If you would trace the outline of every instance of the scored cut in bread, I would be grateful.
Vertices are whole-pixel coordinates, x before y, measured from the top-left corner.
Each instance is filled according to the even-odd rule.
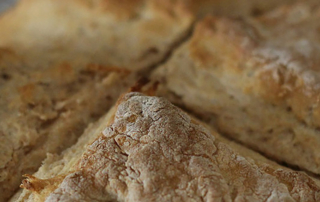
[[[126,93],[111,111],[96,123],[90,126],[76,144],[69,148],[59,156],[50,156],[45,160],[43,165],[34,176],[28,176],[21,186],[25,189],[17,201],[49,202],[58,201],[197,201],[319,201],[320,188],[314,180],[303,173],[284,168],[254,152],[223,138],[215,132],[190,116],[163,98],[148,96],[138,93]]]
[[[320,93],[319,50],[320,41],[319,34],[320,6],[318,2],[314,4],[301,3],[291,6],[283,7],[257,18],[249,18],[245,20],[237,20],[225,18],[209,17],[198,23],[190,40],[179,47],[168,61],[153,73],[153,77],[163,82],[162,89],[159,94],[170,98],[174,102],[196,113],[208,122],[217,127],[218,131],[272,158],[320,175],[320,133],[319,129],[320,113],[319,97]]]
[[[89,123],[96,120],[112,106],[120,94],[132,85],[139,73],[145,71],[162,60],[175,43],[179,41],[184,37],[191,25],[193,17],[182,5],[164,1],[106,1],[22,0],[17,6],[0,17],[0,121],[0,201],[6,201],[19,187],[23,174],[36,172],[47,152],[58,153],[75,143],[78,138]]]

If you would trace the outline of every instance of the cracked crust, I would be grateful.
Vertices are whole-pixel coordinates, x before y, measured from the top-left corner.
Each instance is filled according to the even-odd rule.
[[[72,0],[68,1],[58,0],[21,0],[17,7],[0,17],[0,109],[0,120],[6,120],[0,123],[0,201],[4,200],[13,193],[22,173],[31,173],[36,170],[47,152],[59,152],[74,143],[88,123],[94,120],[107,110],[121,91],[131,82],[132,78],[127,77],[128,72],[123,69],[128,69],[133,72],[143,70],[163,60],[172,47],[186,35],[196,15],[201,16],[208,12],[222,11],[223,14],[246,15],[254,10],[256,3],[263,7],[256,1],[253,5],[243,0],[243,9],[238,6],[231,7],[218,1],[140,0]],[[263,1],[271,6],[276,5],[271,1]],[[235,13],[221,8],[231,8]],[[286,1],[276,1],[280,4]]]
[[[18,188],[22,175],[28,173],[30,174],[36,171],[45,157],[47,152],[54,153],[59,153],[76,142],[77,138],[81,135],[87,124],[95,120],[109,109],[113,105],[120,93],[125,91],[133,80],[134,75],[130,75],[113,71],[109,71],[102,74],[98,72],[89,72],[69,66],[63,65],[30,74],[16,74],[0,88],[0,171],[0,201],[4,201]],[[32,79],[28,79],[29,75]],[[17,92],[11,93],[16,90]]]
[[[72,60],[76,63],[84,62],[85,58],[89,58],[96,63],[112,66],[116,66],[133,70],[140,70],[149,67],[162,60],[174,45],[187,35],[196,16],[203,16],[210,13],[232,16],[247,16],[256,11],[262,12],[280,4],[288,3],[295,0],[244,0],[240,1],[212,0],[114,0],[21,0],[17,7],[4,14],[0,19],[0,47],[12,49],[25,60],[31,61],[38,66],[52,62]]]
[[[47,152],[58,153],[73,144],[82,133],[87,124],[95,120],[107,111],[121,93],[133,83],[136,71],[144,71],[162,60],[174,44],[184,36],[190,27],[193,19],[191,14],[181,5],[173,3],[169,5],[167,1],[120,1],[116,0],[100,1],[78,0],[21,0],[17,6],[0,17],[0,25],[0,125],[0,201],[4,201],[17,190],[23,174],[32,174],[38,169]]]
[[[313,180],[304,173],[292,171],[287,168],[283,168],[248,149],[222,138],[218,134],[203,127],[202,123],[192,118],[163,98],[145,96],[139,93],[128,93],[118,102],[118,106],[96,124],[90,127],[78,143],[67,150],[60,156],[53,160],[49,158],[35,175],[37,176],[26,179],[25,190],[18,201],[142,201],[318,201],[320,190]],[[51,181],[60,182],[53,186]],[[96,139],[91,143],[92,138]],[[86,139],[91,136],[91,140]]]
[[[172,101],[186,107],[199,115],[205,120],[216,126],[219,131],[259,151],[276,160],[319,174],[320,170],[320,134],[318,129],[320,125],[319,87],[320,83],[319,64],[319,47],[320,43],[318,22],[320,18],[320,8],[318,2],[314,4],[307,4],[303,3],[292,6],[283,7],[261,17],[244,20],[237,20],[209,17],[198,23],[190,40],[177,49],[170,60],[152,75],[164,82],[160,94],[170,97]]]

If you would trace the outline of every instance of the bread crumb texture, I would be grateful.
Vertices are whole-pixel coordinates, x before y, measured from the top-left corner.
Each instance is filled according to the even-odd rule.
[[[23,187],[33,192],[29,200],[35,201],[316,201],[320,200],[320,190],[313,180],[304,173],[293,171],[266,163],[258,163],[248,156],[243,156],[226,143],[215,138],[215,133],[203,127],[199,122],[194,120],[184,112],[163,98],[145,96],[139,93],[129,93],[124,96],[116,111],[113,123],[102,131],[104,132],[92,143],[88,145],[81,158],[73,167],[68,175],[62,178],[58,176],[53,179],[36,179],[30,176],[25,181]],[[54,184],[56,180],[60,181],[58,185]]]

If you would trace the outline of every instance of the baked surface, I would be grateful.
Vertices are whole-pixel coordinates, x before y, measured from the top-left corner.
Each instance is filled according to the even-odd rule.
[[[109,109],[123,90],[124,92],[133,80],[135,76],[120,72],[113,72],[105,68],[106,72],[80,70],[67,65],[62,65],[46,69],[39,72],[33,72],[29,74],[14,74],[10,80],[5,82],[0,88],[0,117],[1,121],[0,126],[0,197],[2,201],[15,191],[21,182],[22,175],[28,173],[32,173],[36,171],[45,157],[47,152],[54,153],[58,153],[75,143],[79,136],[90,122],[94,121]]]
[[[18,189],[23,174],[36,172],[47,152],[52,153],[59,153],[74,143],[89,123],[96,120],[112,106],[120,94],[126,90],[136,79],[135,73],[139,71],[146,71],[150,67],[161,61],[175,43],[179,41],[187,33],[193,18],[182,6],[173,3],[169,5],[167,1],[106,1],[22,0],[17,6],[0,17],[0,121],[0,201],[4,201]]]
[[[299,1],[297,0],[267,0],[269,1],[263,0],[179,0],[182,2],[199,18],[201,18],[209,14],[220,16],[237,17],[246,17],[251,16],[260,15],[267,11],[271,10],[276,7],[287,4],[289,4]],[[313,0],[311,1],[317,1]]]
[[[144,75],[167,59],[169,54],[177,45],[186,39],[196,21],[209,13],[217,15],[246,18],[243,20],[232,20],[224,18],[209,18],[200,23],[190,41],[177,50],[173,57],[156,77],[168,79],[163,85],[168,91],[161,94],[169,98],[174,102],[185,106],[212,123],[221,132],[279,161],[298,166],[303,169],[319,174],[319,153],[317,148],[320,141],[318,131],[319,116],[317,91],[318,79],[317,67],[319,63],[317,27],[319,12],[317,1],[309,0],[309,4],[279,9],[273,13],[255,18],[247,18],[252,15],[258,15],[278,5],[295,2],[292,0],[240,0],[79,0],[21,0],[17,6],[0,17],[0,178],[0,201],[5,201],[17,190],[23,174],[35,172],[49,153],[46,162],[55,162],[58,157],[65,158],[65,154],[58,156],[62,151],[74,144],[87,126],[107,112],[121,93],[136,80],[137,76]],[[264,67],[258,72],[254,66]],[[41,176],[46,179],[50,178],[42,172]],[[252,72],[253,76],[242,76]],[[273,70],[267,69],[275,64]],[[90,139],[83,139],[84,143]]]
[[[190,27],[193,17],[181,4],[168,3],[169,0],[161,1],[151,0],[117,1],[113,0],[103,1],[73,0],[69,1],[57,0],[22,0],[17,7],[10,11],[0,18],[0,25],[2,30],[0,34],[0,47],[6,47],[11,48],[36,64],[42,65],[41,61],[38,61],[39,55],[46,62],[54,62],[74,59],[77,64],[87,60],[89,58],[96,63],[125,68],[132,70],[140,70],[149,67],[162,60],[172,46],[184,36]]]
[[[311,4],[300,3],[293,6],[282,7],[270,13],[257,18],[249,18],[245,20],[234,20],[226,18],[209,17],[198,23],[192,36],[189,40],[178,48],[170,59],[153,73],[154,78],[160,79],[164,83],[161,95],[172,98],[170,100],[196,113],[216,127],[222,133],[280,162],[284,162],[318,174],[320,173],[320,133],[318,129],[320,121],[319,88],[320,83],[319,64],[319,47],[320,43],[318,22],[320,17],[320,10],[319,3]]]
[[[284,168],[268,160],[256,153],[241,146],[224,139],[216,133],[207,129],[199,122],[163,98],[148,96],[138,93],[128,93],[119,100],[117,106],[96,124],[89,127],[78,143],[67,150],[60,156],[49,156],[35,176],[30,176],[22,183],[25,190],[18,201],[315,201],[320,200],[319,195],[320,189],[312,179],[303,173]],[[84,148],[84,142],[88,145]]]
[[[204,16],[209,13],[217,15],[232,16],[247,16],[258,11],[263,12],[279,5],[296,1],[297,0],[243,0],[239,1],[229,0],[122,0],[71,0],[67,1],[59,0],[21,0],[18,5],[0,18],[0,47],[11,49],[34,65],[41,66],[50,62],[60,62],[73,60],[76,64],[86,63],[88,58],[96,63],[136,70],[144,69],[162,61],[169,51],[186,36],[196,18]]]

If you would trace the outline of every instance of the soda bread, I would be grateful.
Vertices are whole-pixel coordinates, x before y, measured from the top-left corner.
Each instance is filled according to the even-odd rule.
[[[87,63],[88,58],[96,63],[112,66],[116,66],[132,70],[140,70],[149,67],[162,60],[174,44],[181,40],[190,28],[193,19],[192,14],[179,3],[174,3],[169,0],[160,1],[154,0],[126,0],[120,1],[110,0],[106,1],[72,0],[67,1],[59,0],[21,0],[17,7],[7,12],[0,19],[1,32],[0,33],[0,47],[7,47],[12,49],[19,54],[23,55],[24,59],[40,66],[49,62],[66,61],[72,61],[77,64]],[[131,51],[134,47],[135,51]]]
[[[249,18],[245,20],[235,20],[226,18],[208,17],[198,23],[191,38],[177,49],[169,60],[152,74],[154,78],[161,80],[162,90],[159,94],[170,98],[174,102],[196,113],[206,121],[217,127],[218,131],[272,158],[320,175],[320,134],[319,130],[320,116],[319,94],[320,76],[318,67],[320,63],[319,50],[320,43],[319,32],[320,8],[319,3],[313,4],[300,3],[293,6],[284,7],[257,18]]]
[[[267,10],[296,0],[68,0],[21,0],[16,7],[0,16],[0,201],[7,201],[18,189],[23,173],[29,178],[23,184],[25,190],[16,194],[12,201],[57,200],[61,197],[66,200],[121,200],[134,200],[187,200],[185,196],[199,200],[235,200],[261,201],[289,200],[318,201],[318,188],[311,177],[280,166],[250,150],[254,149],[274,160],[298,167],[302,170],[319,174],[318,89],[319,41],[318,33],[319,3],[315,0],[306,0],[299,4],[279,8],[268,14],[262,14]],[[163,96],[207,122],[221,133],[249,148],[245,148],[223,138],[214,131],[194,135],[214,143],[209,146],[204,144],[203,151],[190,149],[191,154],[201,154],[196,162],[204,162],[204,166],[194,163],[193,157],[181,150],[165,153],[171,157],[182,156],[192,162],[189,166],[157,156],[148,156],[143,150],[142,142],[137,143],[139,147],[118,150],[129,155],[136,148],[140,155],[133,154],[130,163],[138,165],[138,170],[145,173],[142,179],[148,191],[145,195],[141,192],[140,181],[136,184],[137,176],[117,174],[117,168],[105,170],[112,173],[112,182],[99,181],[99,186],[89,184],[96,178],[91,176],[102,163],[89,163],[81,156],[86,154],[90,160],[100,149],[91,152],[84,146],[91,144],[105,127],[117,127],[110,117],[116,111],[109,111],[117,98],[142,75],[147,76],[157,67],[152,77],[160,81],[159,95]],[[145,102],[154,102],[166,107],[164,115],[171,120],[171,110],[178,114],[185,114],[162,99],[133,94],[134,104],[127,98],[120,101],[133,107],[125,113],[134,113],[136,107],[146,107]],[[152,138],[160,138],[165,149],[174,143],[179,148],[191,146],[197,142],[187,131],[184,139],[179,136],[181,127],[170,123],[168,131],[179,135],[167,142],[167,134],[153,133],[148,135]],[[80,197],[71,199],[62,187],[66,179],[68,190],[74,193],[74,188],[68,180],[71,173],[87,181],[89,189],[79,191]],[[139,161],[139,155],[153,162],[163,159],[163,167],[158,167],[159,173],[149,170],[148,164]],[[109,165],[125,168],[123,157],[113,152],[100,155],[116,158],[116,163],[105,161]],[[200,123],[189,117],[184,120],[172,119],[201,131]],[[113,137],[101,136],[104,143],[114,148]],[[162,151],[159,147],[152,148],[154,142],[146,142],[147,151]],[[123,183],[118,184],[118,180],[128,176],[134,177]],[[200,158],[214,150],[214,158]],[[93,169],[89,176],[79,172],[87,172],[86,167]],[[202,18],[207,14],[214,14],[215,17]],[[158,125],[149,125],[161,129],[163,121]],[[245,166],[231,167],[239,162]],[[164,167],[172,169],[168,175]],[[85,128],[100,118],[99,122]],[[198,172],[212,173],[205,176]],[[109,115],[99,118],[108,111]],[[38,170],[34,177],[29,175]],[[106,186],[106,192],[99,193]],[[113,190],[119,186],[119,193]],[[236,160],[232,156],[242,156]],[[161,190],[155,193],[152,189]],[[194,24],[196,28],[192,34]]]
[[[118,101],[118,105],[97,123],[89,127],[77,143],[59,156],[50,156],[34,176],[28,176],[21,186],[26,189],[17,201],[45,201],[50,202],[61,201],[319,201],[320,188],[313,179],[304,174],[280,166],[267,160],[254,152],[246,149],[221,137],[215,132],[204,127],[201,123],[170,103],[166,99],[144,95],[140,93],[127,93]]]
[[[151,67],[161,61],[175,43],[181,40],[188,31],[192,22],[192,16],[180,5],[163,1],[125,1],[120,4],[116,1],[102,1],[97,5],[95,1],[29,0],[22,0],[16,7],[3,15],[0,20],[0,130],[0,201],[4,201],[18,189],[23,174],[36,172],[47,152],[58,153],[72,145],[82,133],[87,124],[95,120],[105,113],[123,91],[131,85],[139,72],[147,71]],[[100,4],[105,3],[105,10]]]

